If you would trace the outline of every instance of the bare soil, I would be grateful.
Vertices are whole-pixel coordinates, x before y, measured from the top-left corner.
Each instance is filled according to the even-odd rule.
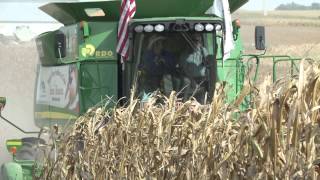
[[[259,51],[256,51],[254,41],[255,26],[265,26],[266,30],[266,44],[267,48],[266,55],[288,55],[295,58],[311,58],[315,60],[320,60],[320,11],[273,11],[268,13],[268,16],[264,16],[261,12],[254,12],[240,11],[235,14],[234,18],[240,19],[241,24],[241,30],[244,47],[244,53],[249,54],[259,54],[263,52]],[[260,61],[259,75],[257,85],[264,80],[262,79],[268,75],[272,75],[273,69],[273,63],[271,57]],[[278,78],[282,77],[286,78],[291,72],[291,64],[287,62],[283,62],[278,64],[277,65],[276,71]]]

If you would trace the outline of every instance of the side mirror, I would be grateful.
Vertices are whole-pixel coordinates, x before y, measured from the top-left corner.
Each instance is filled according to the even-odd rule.
[[[0,97],[0,114],[1,112],[5,106],[6,104],[6,98],[4,97]]]
[[[66,36],[61,32],[57,32],[57,34],[55,36],[55,54],[56,58],[64,58],[66,55]]]
[[[257,50],[264,50],[266,49],[265,42],[265,27],[263,26],[256,26],[255,29],[255,46]]]

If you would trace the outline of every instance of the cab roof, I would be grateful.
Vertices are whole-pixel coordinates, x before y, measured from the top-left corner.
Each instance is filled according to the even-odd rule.
[[[54,3],[50,3],[40,7],[40,9],[61,23],[65,25],[73,24],[82,21],[118,21],[119,17],[119,12],[121,0],[108,0],[104,1],[76,2]],[[137,11],[134,18],[136,19],[158,17],[202,17],[209,16],[204,13],[212,6],[213,0],[136,0]],[[247,2],[249,0],[229,0],[231,13],[235,11]],[[91,17],[86,14],[85,10],[91,8],[99,8],[104,11],[104,16],[95,17]]]

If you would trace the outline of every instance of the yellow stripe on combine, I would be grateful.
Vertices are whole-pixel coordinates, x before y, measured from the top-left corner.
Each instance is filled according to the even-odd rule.
[[[78,117],[72,114],[59,112],[35,112],[35,116],[36,118],[47,119],[75,119]]]
[[[22,144],[22,142],[20,141],[7,141],[6,144],[8,146],[21,146]]]

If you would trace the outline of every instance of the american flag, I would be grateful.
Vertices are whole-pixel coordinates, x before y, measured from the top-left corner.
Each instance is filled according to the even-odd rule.
[[[136,5],[135,0],[122,0],[120,12],[120,17],[118,29],[118,39],[117,52],[123,57],[121,58],[127,59],[129,51],[129,47],[128,28],[128,24],[135,14],[136,10]]]

